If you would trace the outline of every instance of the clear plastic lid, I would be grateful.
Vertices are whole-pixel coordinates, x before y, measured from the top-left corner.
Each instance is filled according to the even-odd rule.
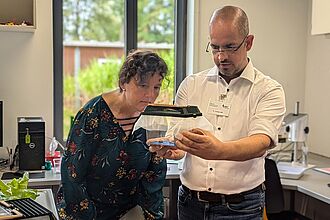
[[[200,112],[197,106],[187,106],[155,105],[151,105],[151,107],[148,106],[136,123],[133,129],[133,133],[136,129],[142,128],[146,129],[147,133],[147,139],[161,137],[166,137],[173,138],[178,133],[185,130],[189,130],[195,128],[200,128],[214,133],[214,127]]]

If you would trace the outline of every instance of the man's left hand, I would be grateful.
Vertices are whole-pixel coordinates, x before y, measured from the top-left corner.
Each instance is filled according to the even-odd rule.
[[[200,157],[204,159],[209,159],[209,160],[222,158],[221,157],[221,146],[224,145],[221,141],[216,138],[211,132],[202,129],[196,128],[193,129],[189,131],[183,131],[175,136],[176,141],[175,142],[176,146],[180,149],[187,152]]]

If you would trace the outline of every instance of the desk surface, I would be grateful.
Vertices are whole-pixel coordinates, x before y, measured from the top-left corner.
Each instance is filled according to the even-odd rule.
[[[50,171],[45,171],[45,178],[41,178],[29,179],[29,186],[41,186],[41,185],[45,186],[49,186],[60,185],[61,181],[61,174],[59,173],[55,173],[55,171],[53,170],[48,170]]]
[[[305,171],[303,176],[299,180],[287,179],[281,178],[281,182],[284,189],[295,190],[315,198],[324,202],[330,205],[330,188],[327,183],[330,183],[330,175],[321,172],[315,171],[314,169],[310,169]],[[318,167],[330,167],[330,158],[325,157],[313,154],[309,154],[309,163],[315,165]]]
[[[330,204],[330,187],[326,184],[330,183],[330,175],[310,169],[306,171],[300,179],[296,180],[291,179],[287,179],[281,178],[281,182],[284,189],[295,190],[305,194],[328,204]],[[330,158],[325,157],[314,154],[309,154],[309,163],[315,165],[318,167],[330,167]],[[175,164],[168,164],[168,168],[167,179],[174,179],[179,178],[180,171]]]
[[[57,219],[59,219],[54,200],[52,190],[50,189],[41,189],[43,190],[39,190],[39,195],[35,201],[42,205],[49,210],[52,211],[56,218]]]
[[[282,184],[284,189],[295,190],[301,192],[324,202],[330,205],[330,187],[326,184],[330,183],[330,175],[323,173],[311,169],[306,171],[305,171],[304,175],[298,180],[288,179],[281,179]],[[52,171],[45,171],[45,178],[31,179],[29,181],[29,186],[52,186],[60,184],[61,175]],[[309,163],[316,165],[316,167],[330,167],[330,158],[325,157],[313,154],[309,154]],[[178,179],[180,174],[181,170],[179,170],[177,164],[173,164],[169,163],[167,173],[166,179],[170,180],[173,179]]]

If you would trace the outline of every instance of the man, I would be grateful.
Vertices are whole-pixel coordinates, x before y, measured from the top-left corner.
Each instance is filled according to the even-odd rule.
[[[161,148],[151,145],[152,150],[167,158],[176,159],[186,156],[181,176],[182,185],[179,190],[178,203],[179,220],[202,219],[262,219],[265,195],[263,182],[265,181],[264,166],[264,159],[266,151],[277,144],[278,132],[285,113],[285,96],[281,85],[252,66],[251,60],[247,57],[247,53],[252,47],[254,36],[249,33],[248,18],[244,11],[237,7],[227,6],[214,11],[209,24],[209,41],[206,50],[211,53],[215,64],[213,68],[188,76],[180,86],[176,98],[176,105],[197,105],[203,114],[216,128],[214,133],[197,128],[177,134],[175,142],[178,149]]]

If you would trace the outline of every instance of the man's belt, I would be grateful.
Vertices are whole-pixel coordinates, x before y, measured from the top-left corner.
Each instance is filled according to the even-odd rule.
[[[227,194],[229,195],[218,193],[214,193],[206,191],[199,191],[191,190],[187,187],[183,185],[182,186],[185,191],[189,192],[192,197],[196,198],[200,201],[204,202],[217,203],[223,203],[221,204],[229,203],[234,204],[241,203],[244,199],[244,195],[248,194],[262,190],[266,190],[263,183],[258,186],[250,190],[236,194]]]

